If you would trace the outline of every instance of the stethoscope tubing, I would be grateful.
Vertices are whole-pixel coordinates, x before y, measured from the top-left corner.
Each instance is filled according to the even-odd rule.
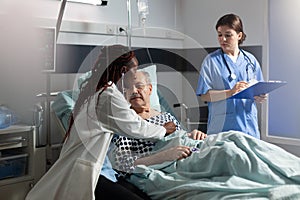
[[[243,55],[245,59],[246,59],[248,63],[246,67],[246,72],[248,75],[248,65],[250,65],[254,74],[255,70],[256,71],[255,67],[251,60],[242,49],[240,49],[240,53],[241,51]],[[222,51],[222,57],[227,69],[229,73],[229,77],[230,81],[231,81],[237,78],[235,74],[233,73],[232,72],[225,58],[223,50]]]

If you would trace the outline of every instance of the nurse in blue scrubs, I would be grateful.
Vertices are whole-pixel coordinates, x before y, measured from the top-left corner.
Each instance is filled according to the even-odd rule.
[[[207,131],[207,134],[215,134],[223,131],[234,130],[241,131],[254,137],[260,138],[260,134],[258,124],[256,103],[262,103],[267,99],[266,95],[256,96],[252,99],[230,99],[231,96],[236,93],[249,86],[250,82],[263,81],[263,77],[260,65],[254,56],[250,53],[244,50],[239,47],[245,39],[246,35],[243,30],[243,26],[240,17],[234,14],[226,14],[217,21],[216,28],[219,43],[221,48],[207,55],[202,64],[196,93],[200,96],[201,100],[208,102],[209,115]]]

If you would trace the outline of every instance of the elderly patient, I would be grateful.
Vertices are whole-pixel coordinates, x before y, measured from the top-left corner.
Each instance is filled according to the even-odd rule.
[[[113,138],[113,142],[117,148],[114,149],[112,162],[114,162],[115,168],[121,172],[132,172],[132,171],[136,165],[151,165],[161,163],[165,161],[172,161],[188,157],[191,153],[190,147],[181,145],[174,146],[155,154],[151,154],[153,148],[155,144],[155,142],[142,139],[136,139],[120,136]],[[136,112],[139,115],[144,119],[152,123],[163,126],[169,131],[172,132],[182,129],[176,118],[169,113],[161,113],[155,110],[150,107],[150,96],[152,92],[152,86],[149,74],[144,71],[137,71],[134,78],[129,77],[126,90],[126,99],[130,102],[131,106]],[[193,130],[192,132],[187,134],[187,136],[197,140],[205,139],[206,134],[197,130]]]
[[[195,130],[191,133],[187,133],[181,129],[180,125],[176,119],[168,113],[161,113],[150,108],[150,96],[152,88],[148,74],[144,72],[138,72],[134,81],[127,85],[126,96],[132,107],[140,116],[150,122],[162,125],[171,121],[175,124],[175,133],[158,142],[136,139],[131,139],[119,136],[113,139],[115,147],[109,154],[114,168],[127,174],[127,179],[149,195],[153,199],[187,199],[191,200],[208,199],[300,199],[300,158],[274,145],[252,137],[237,131],[230,131],[208,136],[200,131]]]

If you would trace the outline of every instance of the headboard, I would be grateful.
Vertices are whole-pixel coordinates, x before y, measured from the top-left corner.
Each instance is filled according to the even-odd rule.
[[[163,66],[168,66],[177,71],[182,72],[190,71],[193,72],[199,71],[199,68],[202,61],[207,54],[219,48],[219,47],[198,48],[188,49],[172,49],[144,48],[134,47],[133,50],[134,50],[141,65],[146,64],[154,63],[158,65],[157,71],[165,71],[169,69]],[[90,53],[99,47],[99,52],[101,48],[100,46],[86,45],[77,45],[61,44],[57,44],[56,57],[56,69],[55,73],[78,73],[81,66],[83,62],[84,62],[88,55],[91,57],[87,58],[93,63],[97,57],[97,53],[93,55]],[[243,49],[252,53],[257,59],[262,64],[262,46],[257,46],[246,46],[240,47]],[[88,71],[88,68],[84,69],[81,69],[81,73]]]

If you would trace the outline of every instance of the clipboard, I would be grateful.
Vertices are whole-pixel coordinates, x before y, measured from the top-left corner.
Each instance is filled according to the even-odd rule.
[[[230,97],[229,99],[254,99],[254,96],[258,96],[262,94],[266,94],[282,86],[287,84],[287,82],[285,81],[271,80],[269,81],[262,81],[258,82],[239,92]]]

